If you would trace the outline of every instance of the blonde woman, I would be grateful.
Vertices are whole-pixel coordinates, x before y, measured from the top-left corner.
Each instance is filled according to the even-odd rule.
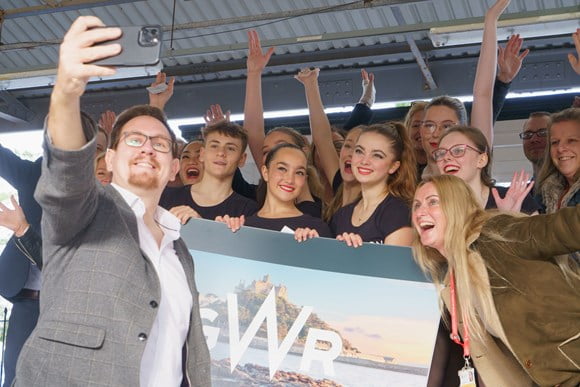
[[[580,250],[580,206],[563,209],[555,214],[525,217],[485,212],[467,184],[458,177],[444,175],[429,178],[418,186],[412,207],[412,220],[416,235],[414,246],[415,258],[422,269],[438,285],[443,287],[441,294],[445,307],[451,314],[451,327],[457,324],[458,328],[451,334],[462,334],[458,339],[475,364],[482,382],[487,386],[578,386],[580,382],[580,278],[577,264],[572,262],[566,267],[556,265],[554,257]]]

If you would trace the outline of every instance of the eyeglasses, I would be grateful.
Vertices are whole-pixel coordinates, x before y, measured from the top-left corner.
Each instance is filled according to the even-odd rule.
[[[172,140],[162,136],[149,136],[139,132],[124,132],[123,135],[124,142],[129,146],[139,148],[137,147],[141,147],[149,140],[151,141],[151,145],[154,150],[161,153],[168,153],[172,151],[174,142]]]
[[[420,128],[430,133],[434,133],[437,128],[441,128],[442,130],[446,130],[452,127],[457,125],[458,124],[452,121],[446,121],[439,123],[432,121],[423,121]]]
[[[528,140],[532,139],[534,135],[535,135],[539,137],[546,137],[548,134],[548,129],[546,128],[542,128],[538,130],[534,132],[535,131],[525,131],[519,134],[520,139],[527,140]]]
[[[451,156],[455,158],[459,158],[464,156],[467,149],[470,149],[480,154],[485,153],[478,149],[466,144],[458,144],[453,146],[448,149],[444,148],[438,148],[432,151],[432,156],[435,161],[439,161],[443,159],[448,152],[449,152]]]

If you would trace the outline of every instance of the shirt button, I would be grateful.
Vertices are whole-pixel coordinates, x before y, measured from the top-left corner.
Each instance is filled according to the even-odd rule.
[[[152,308],[156,308],[158,307],[158,303],[154,300],[151,300],[153,301],[149,301],[151,302],[149,303]]]
[[[147,340],[147,335],[144,333],[140,333],[138,336],[139,341],[143,341]]]
[[[526,360],[525,363],[526,368],[531,368],[532,366],[532,361],[530,360]]]

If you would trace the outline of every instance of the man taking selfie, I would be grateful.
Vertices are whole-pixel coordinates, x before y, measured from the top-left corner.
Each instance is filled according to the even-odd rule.
[[[180,222],[172,215],[158,206],[160,196],[167,182],[175,176],[179,166],[174,135],[160,109],[148,106],[136,106],[120,114],[112,130],[111,147],[106,156],[107,167],[113,172],[112,185],[99,185],[93,174],[95,139],[86,141],[81,128],[80,115],[80,98],[90,77],[113,75],[114,69],[88,63],[118,54],[122,48],[117,44],[93,45],[120,37],[120,28],[104,28],[98,17],[79,17],[69,29],[60,48],[57,79],[51,96],[41,177],[35,195],[43,210],[42,228],[43,240],[43,287],[38,324],[23,348],[17,367],[15,386],[68,386],[72,385],[129,386],[210,386],[210,359],[201,324],[192,258],[179,235]]]

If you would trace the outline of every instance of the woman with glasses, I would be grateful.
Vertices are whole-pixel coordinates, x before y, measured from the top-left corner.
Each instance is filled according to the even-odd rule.
[[[499,92],[495,101],[494,88],[494,82],[496,82],[496,69],[498,65],[497,44],[497,21],[511,0],[497,0],[493,6],[485,13],[483,38],[473,86],[473,101],[469,123],[467,112],[462,102],[456,98],[445,96],[437,97],[430,101],[425,110],[425,114],[420,133],[424,150],[429,157],[438,146],[441,134],[448,128],[458,125],[470,125],[480,129],[484,135],[488,144],[493,144],[493,121],[503,103]],[[517,74],[523,58],[527,55],[527,51],[518,55],[522,40],[516,34],[507,45],[516,46],[515,50],[506,50],[515,70],[513,75]],[[432,158],[428,157],[427,164],[421,177],[426,177],[438,174],[437,166]]]
[[[441,137],[438,148],[432,151],[432,157],[436,164],[440,174],[454,175],[465,181],[472,189],[482,208],[487,209],[497,208],[504,211],[521,212],[531,214],[536,213],[540,208],[529,193],[533,186],[533,182],[528,185],[529,175],[523,172],[515,173],[509,189],[502,187],[495,187],[491,174],[491,153],[485,137],[479,129],[465,126],[455,126],[446,130]]]
[[[552,213],[561,208],[568,206],[573,206],[580,203],[580,108],[569,108],[552,115],[552,120],[549,127],[547,140],[550,151],[546,153],[542,168],[538,178],[539,188],[546,213]]]

